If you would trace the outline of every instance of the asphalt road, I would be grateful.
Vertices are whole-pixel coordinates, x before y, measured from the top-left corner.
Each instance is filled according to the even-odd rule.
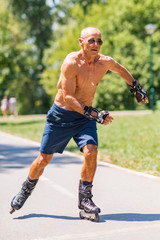
[[[10,208],[10,203],[13,197],[20,189],[22,183],[26,178],[28,174],[30,164],[37,155],[39,148],[39,144],[31,141],[0,132],[0,229],[0,240],[83,240],[136,240],[156,240],[160,239],[160,178],[152,177],[123,169],[112,165],[99,162],[94,182],[93,195],[93,199],[97,205],[101,208],[100,222],[97,223],[80,219],[77,205],[78,185],[83,158],[76,155],[67,153],[60,155],[56,154],[51,163],[47,166],[34,191],[21,210],[15,212],[13,215],[9,214]]]

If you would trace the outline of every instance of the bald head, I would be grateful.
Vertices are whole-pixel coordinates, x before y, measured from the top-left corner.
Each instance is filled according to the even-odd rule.
[[[85,38],[89,36],[89,35],[96,34],[100,34],[101,36],[101,33],[99,29],[94,27],[88,27],[84,28],[81,32],[81,38]]]

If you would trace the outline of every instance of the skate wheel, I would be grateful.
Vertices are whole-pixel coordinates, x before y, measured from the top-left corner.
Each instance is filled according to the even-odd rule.
[[[91,213],[87,213],[83,210],[79,212],[79,215],[81,219],[85,219],[88,220],[95,222],[99,222],[100,218],[98,213],[96,214]]]
[[[79,212],[79,216],[81,219],[85,219],[85,217],[81,214],[83,213]]]
[[[98,214],[96,214],[95,217],[94,221],[97,222],[101,221],[100,220],[100,218]]]
[[[15,209],[13,208],[11,208],[10,213],[11,215],[14,211],[15,213]]]

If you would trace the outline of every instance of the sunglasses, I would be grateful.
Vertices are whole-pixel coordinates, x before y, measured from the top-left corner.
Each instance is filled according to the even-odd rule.
[[[93,44],[98,43],[96,44],[101,46],[103,43],[102,39],[98,39],[96,40],[93,38],[92,38],[88,40],[88,42],[90,45]]]

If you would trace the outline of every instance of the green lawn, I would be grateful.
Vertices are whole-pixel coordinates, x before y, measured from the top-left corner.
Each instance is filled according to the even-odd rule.
[[[115,116],[112,124],[105,126],[98,124],[99,142],[99,154],[98,158],[103,161],[109,162],[128,168],[160,176],[160,136],[159,132],[160,128],[160,113],[157,112],[152,114],[132,116]],[[39,116],[20,116],[13,119],[9,118],[5,119],[1,117],[0,120],[0,130],[40,142],[42,136],[43,130],[45,123],[45,116]],[[79,153],[76,145],[72,139],[66,149],[66,150],[74,152]]]

